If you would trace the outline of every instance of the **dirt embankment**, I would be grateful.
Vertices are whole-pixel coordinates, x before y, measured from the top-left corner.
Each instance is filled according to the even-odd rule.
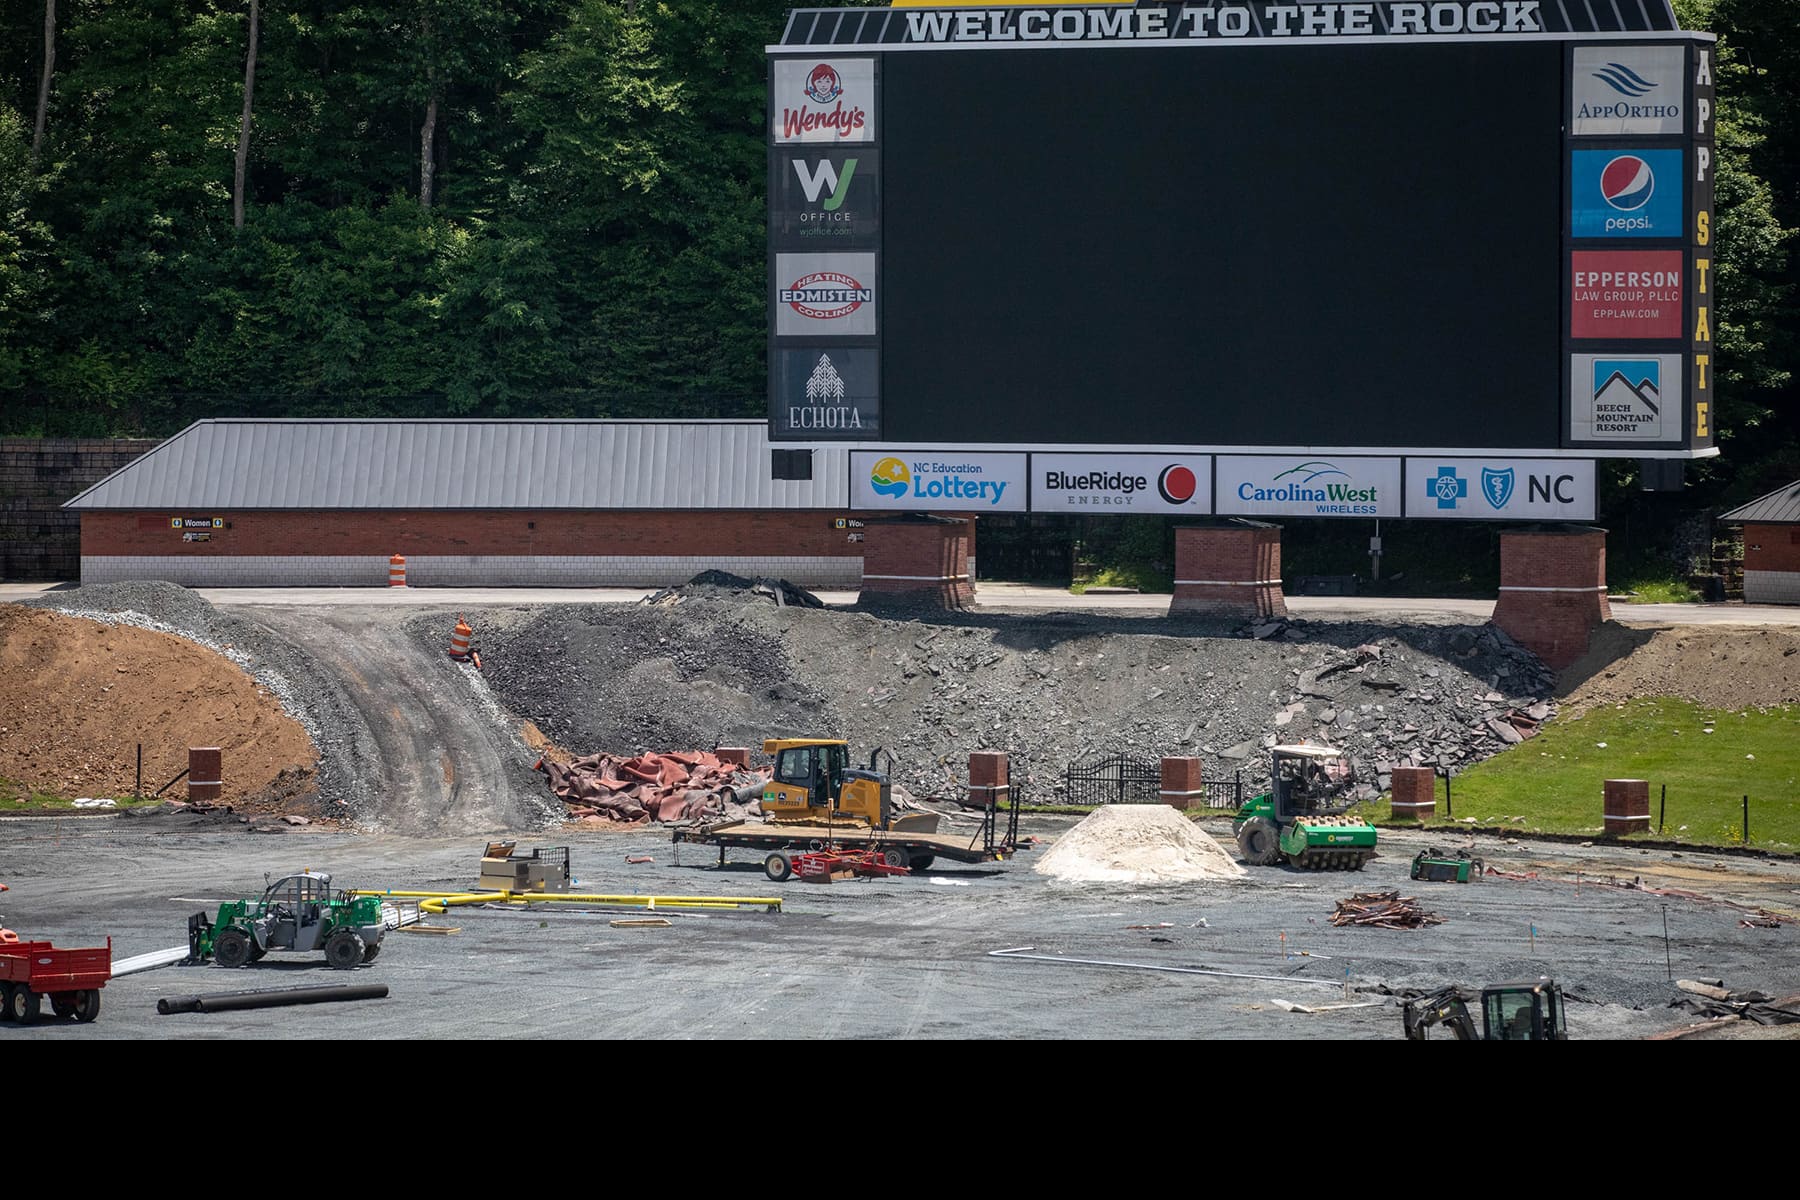
[[[130,796],[134,785],[136,745],[143,743],[145,791],[154,790],[186,767],[189,746],[217,746],[223,750],[224,801],[240,808],[308,812],[308,785],[318,757],[305,729],[282,711],[279,702],[229,659],[178,637],[124,625],[113,625],[15,605],[0,605],[0,777],[52,794],[73,798]],[[169,795],[186,796],[179,783]]]
[[[1707,707],[1728,709],[1800,703],[1800,630],[1749,626],[1715,626],[1645,629],[1609,624],[1596,633],[1588,653],[1560,676],[1558,692],[1567,697],[1566,711],[1577,712],[1648,696],[1675,696]]]

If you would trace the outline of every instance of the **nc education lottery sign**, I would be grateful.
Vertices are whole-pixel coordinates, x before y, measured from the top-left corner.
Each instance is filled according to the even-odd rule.
[[[1027,510],[1027,455],[1023,455],[895,451],[851,452],[851,508],[918,512],[941,511],[962,513],[1022,512]]]

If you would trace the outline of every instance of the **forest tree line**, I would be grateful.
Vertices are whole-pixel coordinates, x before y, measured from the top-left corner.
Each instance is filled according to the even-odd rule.
[[[764,412],[765,45],[778,39],[789,4],[760,0],[10,0],[0,17],[0,434],[166,435],[204,416],[756,416]],[[1689,474],[1706,498],[1748,494],[1800,476],[1800,274],[1791,231],[1800,226],[1800,28],[1793,0],[1676,0],[1685,27],[1720,33],[1717,203],[1721,459]]]

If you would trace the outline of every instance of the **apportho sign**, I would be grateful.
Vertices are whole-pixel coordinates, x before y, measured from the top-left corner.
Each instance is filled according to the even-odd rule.
[[[1677,46],[1620,46],[1616,47],[1580,47],[1574,50],[1570,126],[1572,135],[1678,135],[1685,132],[1683,107],[1686,71],[1686,47]]]
[[[1402,516],[1401,459],[1342,456],[1221,456],[1217,460],[1216,510],[1221,515],[1278,516],[1349,516],[1394,517]]]
[[[1205,515],[1211,512],[1211,460],[1206,455],[1072,454],[1040,453],[1031,455],[1031,511],[1088,514],[1105,513],[1147,513],[1190,516]]]

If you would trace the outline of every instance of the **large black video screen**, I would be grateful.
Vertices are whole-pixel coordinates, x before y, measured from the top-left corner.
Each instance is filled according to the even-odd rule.
[[[913,51],[882,56],[882,385],[885,439],[897,442],[1557,448],[1562,417],[1563,48],[1558,43],[1237,47],[1188,51],[1124,47],[1047,51]]]

